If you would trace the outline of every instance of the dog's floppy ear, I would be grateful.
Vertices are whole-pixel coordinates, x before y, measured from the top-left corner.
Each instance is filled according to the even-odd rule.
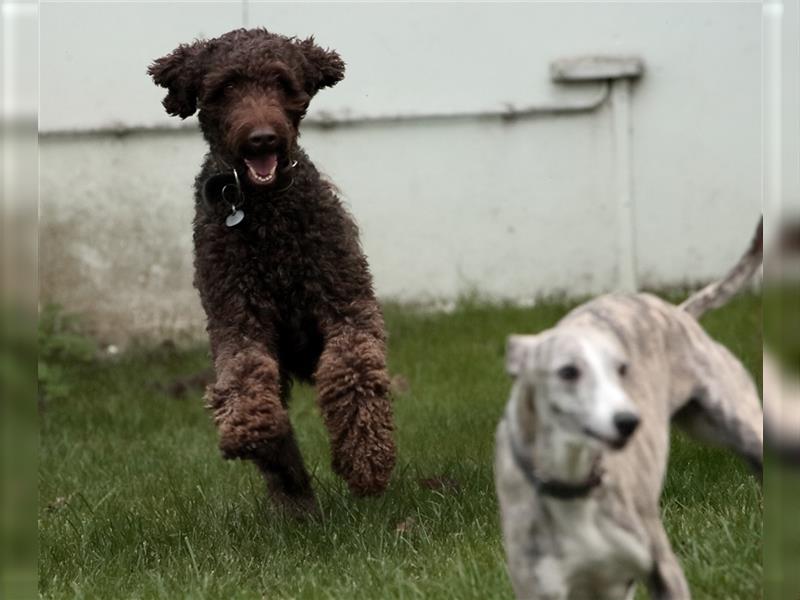
[[[528,442],[531,440],[536,428],[536,418],[535,389],[533,384],[528,381],[517,381],[515,385],[517,397],[515,401],[514,412],[516,424],[516,429],[523,441]]]
[[[506,369],[509,374],[516,378],[512,391],[512,402],[511,406],[512,412],[513,426],[522,441],[529,442],[537,424],[536,423],[535,384],[528,377],[519,377],[531,359],[531,355],[534,351],[539,335],[512,335],[507,338],[506,359]]]
[[[337,52],[324,49],[316,45],[313,36],[299,42],[299,47],[308,62],[308,68],[306,74],[306,92],[313,96],[319,89],[333,86],[344,78],[345,64]]]
[[[529,354],[536,342],[538,336],[534,335],[522,335],[514,334],[507,337],[506,348],[505,363],[507,373],[513,377],[517,377],[522,370]]]
[[[190,44],[182,44],[171,53],[154,61],[148,69],[148,73],[157,85],[167,88],[168,92],[162,103],[168,113],[185,119],[195,113],[197,106],[197,99],[205,65],[206,51],[209,43],[201,40]]]

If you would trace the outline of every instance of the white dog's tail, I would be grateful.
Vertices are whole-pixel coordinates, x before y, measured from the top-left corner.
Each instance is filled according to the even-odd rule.
[[[692,295],[683,302],[679,307],[698,319],[707,311],[724,305],[747,284],[762,263],[763,247],[763,217],[759,222],[749,248],[736,264],[723,279],[712,283]]]

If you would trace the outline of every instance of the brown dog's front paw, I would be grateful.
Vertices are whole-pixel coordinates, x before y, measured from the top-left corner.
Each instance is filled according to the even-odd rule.
[[[395,463],[396,451],[391,429],[386,429],[367,436],[350,435],[344,444],[334,450],[333,470],[346,480],[352,493],[359,496],[377,495],[383,492],[388,485]]]
[[[209,404],[213,409],[219,435],[219,447],[225,459],[245,459],[254,458],[269,443],[288,434],[291,429],[288,413],[279,403],[263,400],[259,402],[245,397],[228,397],[224,403]]]
[[[224,458],[253,458],[266,444],[288,435],[291,430],[288,414],[280,399],[280,384],[277,363],[263,352],[253,348],[247,348],[237,353],[223,366],[217,368],[218,374],[215,383],[207,387],[206,394],[207,407],[211,410],[219,432],[219,445]]]
[[[283,411],[281,415],[271,415],[271,418],[264,418],[264,415],[247,415],[251,418],[232,420],[218,421],[219,447],[225,459],[251,459],[256,457],[273,441],[286,435],[290,432],[290,425],[287,414]]]
[[[219,427],[219,447],[222,457],[229,460],[238,459],[251,459],[257,456],[260,448],[264,441],[256,436],[248,435],[241,435],[241,433],[223,426]]]
[[[358,496],[368,496],[379,495],[387,488],[395,462],[394,448],[389,451],[378,453],[369,453],[364,459],[354,463],[349,473],[342,473],[352,493]]]

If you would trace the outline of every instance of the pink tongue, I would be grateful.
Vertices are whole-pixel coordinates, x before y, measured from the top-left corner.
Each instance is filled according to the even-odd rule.
[[[277,158],[276,154],[270,154],[265,156],[249,159],[246,161],[260,177],[265,177],[270,175],[276,166]]]

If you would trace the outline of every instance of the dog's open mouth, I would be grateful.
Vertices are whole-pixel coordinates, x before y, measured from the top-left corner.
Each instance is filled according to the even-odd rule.
[[[271,153],[260,156],[244,159],[245,165],[247,166],[248,176],[251,181],[257,185],[270,185],[275,181],[278,162],[278,158],[276,153]]]

